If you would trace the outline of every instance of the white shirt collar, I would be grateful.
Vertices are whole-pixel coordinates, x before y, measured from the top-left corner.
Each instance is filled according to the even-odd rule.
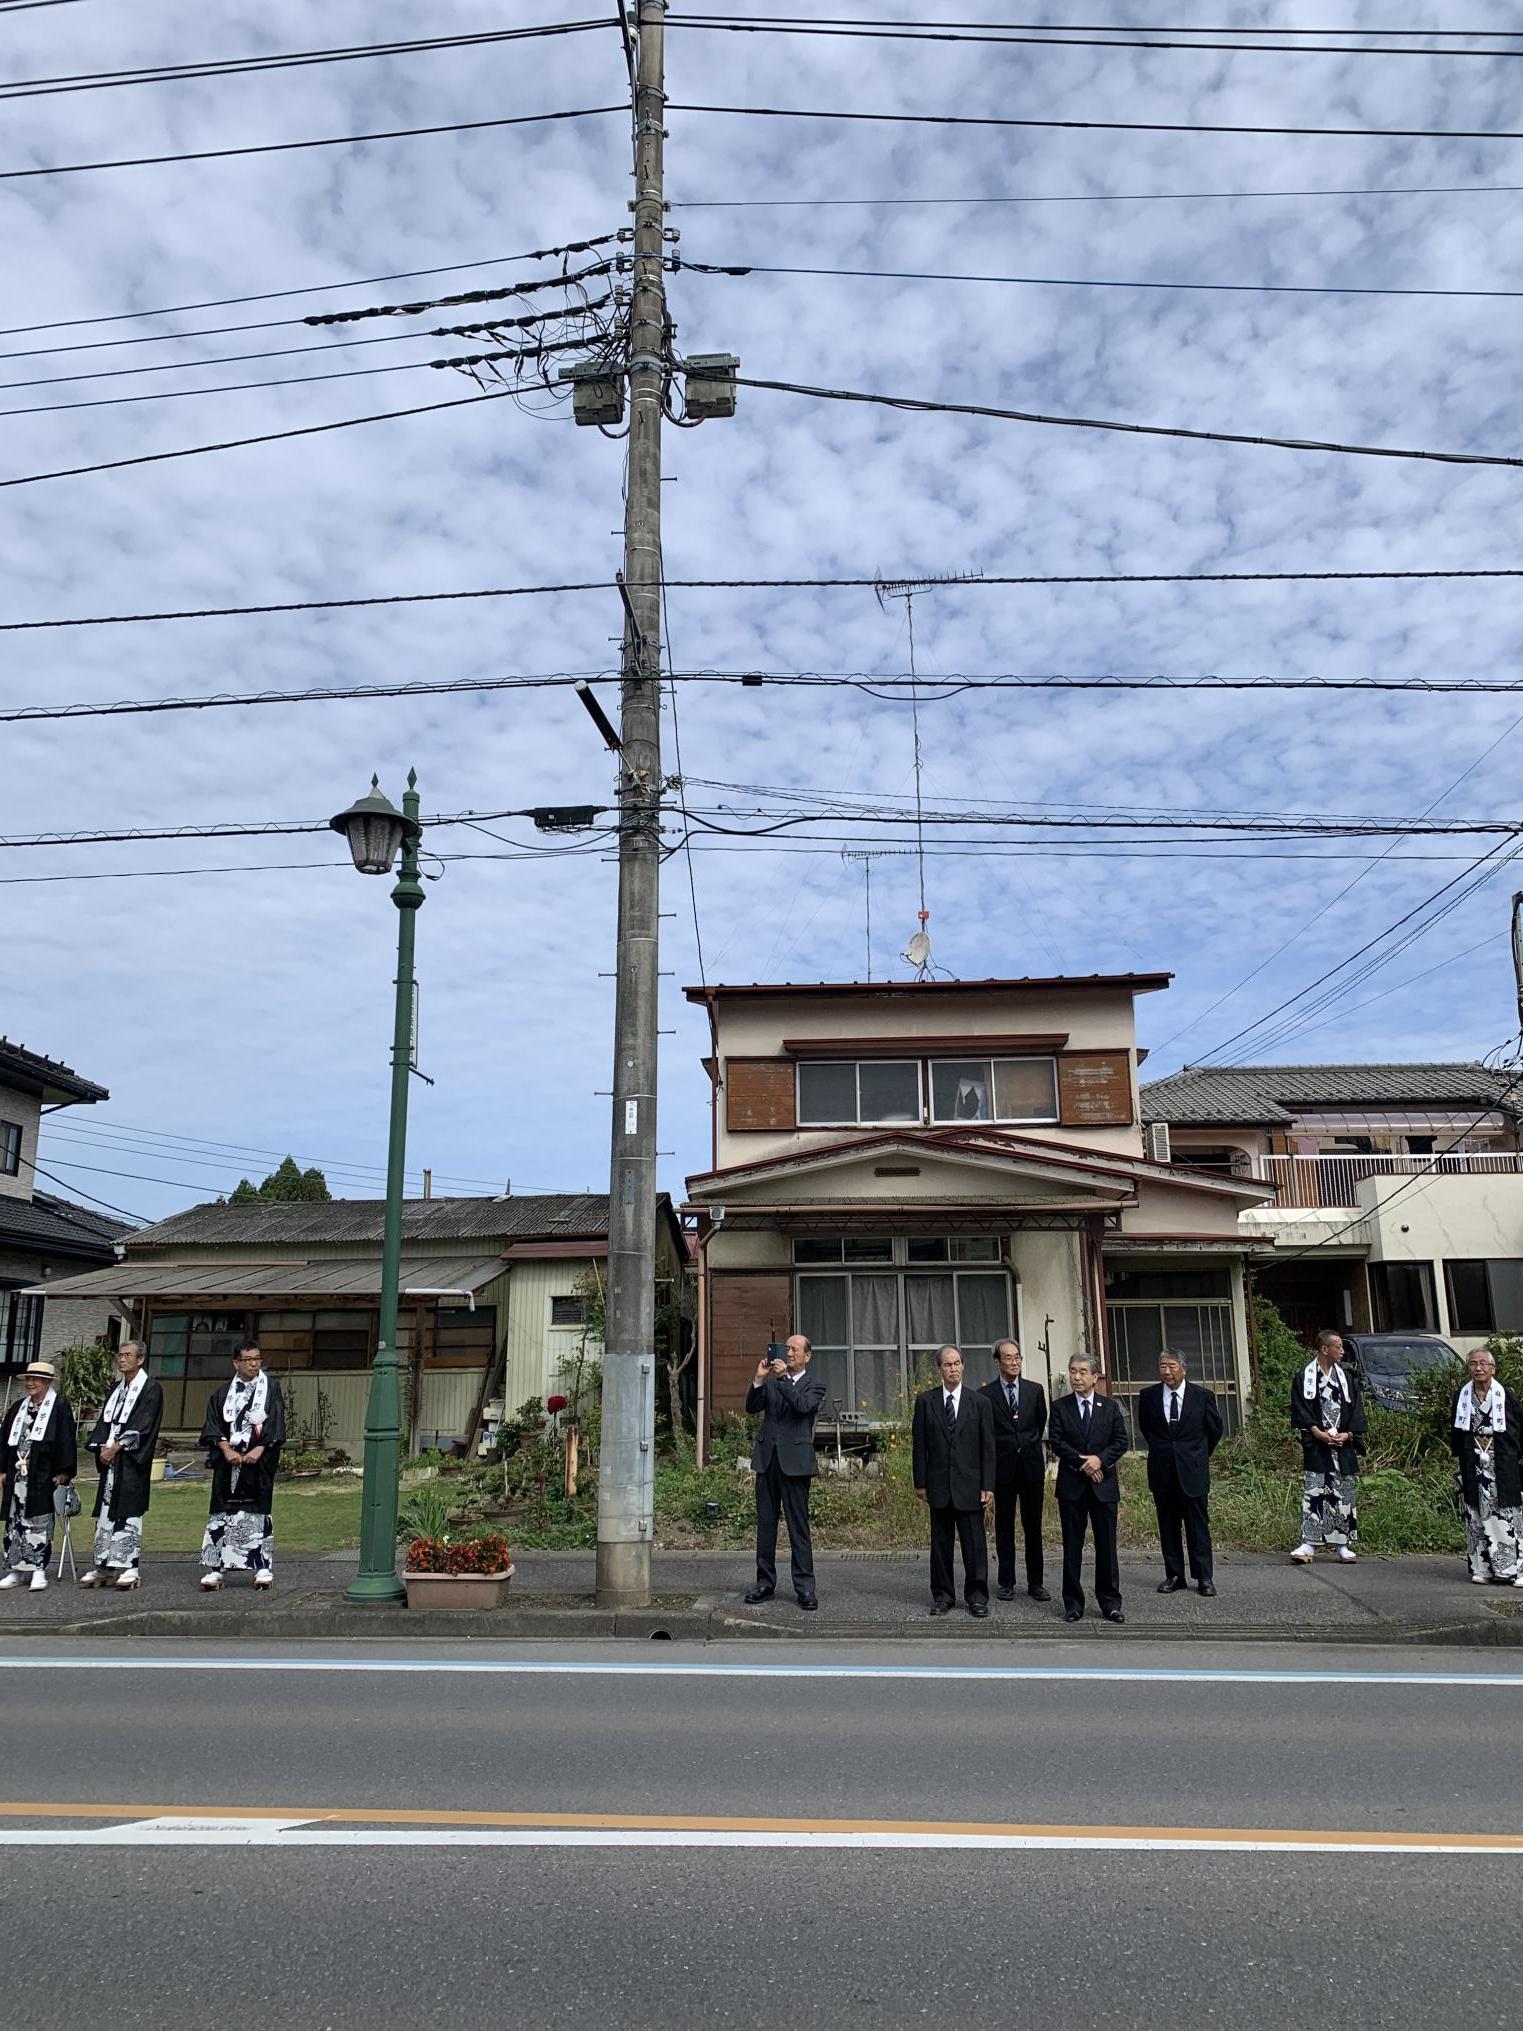
[[[942,1384],[944,1399],[950,1398],[954,1405],[958,1405],[962,1386],[961,1382],[949,1390],[944,1383]]]
[[[1086,1393],[1075,1392],[1076,1401],[1083,1405],[1088,1405],[1092,1407],[1096,1399],[1096,1392],[1092,1391]]]

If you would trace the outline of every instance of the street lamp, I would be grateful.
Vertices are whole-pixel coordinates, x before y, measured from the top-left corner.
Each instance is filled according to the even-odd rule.
[[[414,948],[416,913],[425,899],[417,865],[421,827],[415,772],[410,772],[401,812],[381,793],[374,777],[370,793],[330,820],[331,829],[345,836],[357,871],[373,875],[390,874],[400,849],[400,873],[391,897],[400,913],[379,1324],[366,1413],[359,1570],[345,1597],[356,1603],[395,1602],[406,1596],[396,1570],[396,1543],[401,1455],[401,1390],[397,1345],[408,1091],[414,1053]]]

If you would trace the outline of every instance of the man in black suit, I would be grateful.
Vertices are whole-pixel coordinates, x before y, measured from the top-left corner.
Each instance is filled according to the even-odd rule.
[[[1115,1623],[1124,1622],[1117,1555],[1117,1515],[1120,1490],[1115,1464],[1130,1446],[1124,1413],[1113,1399],[1097,1394],[1097,1366],[1086,1356],[1074,1356],[1069,1363],[1070,1393],[1054,1400],[1049,1421],[1049,1445],[1058,1463],[1056,1494],[1062,1529],[1063,1555],[1062,1588],[1066,1621],[1079,1622],[1083,1616],[1082,1558],[1087,1527],[1094,1533],[1095,1592],[1104,1617]]]
[[[1015,1597],[1015,1513],[1019,1504],[1028,1595],[1041,1603],[1051,1599],[1043,1584],[1042,1514],[1044,1497],[1046,1460],[1043,1441],[1047,1417],[1046,1395],[1040,1384],[1023,1379],[1021,1350],[1013,1339],[997,1341],[994,1350],[999,1375],[982,1388],[992,1407],[996,1467],[994,1512],[998,1573],[998,1598],[1009,1601]]]
[[[1185,1363],[1166,1349],[1159,1357],[1160,1382],[1140,1392],[1137,1408],[1138,1429],[1148,1448],[1147,1473],[1156,1511],[1166,1577],[1157,1590],[1165,1594],[1183,1590],[1186,1584],[1181,1529],[1188,1544],[1189,1570],[1202,1596],[1214,1596],[1212,1548],[1208,1511],[1211,1456],[1223,1434],[1223,1419],[1213,1391],[1188,1381]]]
[[[953,1539],[960,1541],[964,1573],[964,1598],[970,1614],[981,1620],[989,1615],[986,1536],[983,1509],[994,1500],[995,1458],[992,1406],[980,1392],[964,1387],[962,1354],[955,1346],[946,1345],[937,1354],[940,1382],[919,1394],[914,1405],[912,1432],[912,1471],[916,1492],[930,1509],[932,1615],[945,1615],[956,1603]]]
[[[782,1360],[761,1360],[746,1397],[746,1411],[764,1413],[750,1465],[756,1476],[757,1531],[756,1584],[744,1597],[750,1605],[770,1599],[776,1591],[776,1545],[780,1510],[786,1519],[790,1543],[792,1583],[799,1606],[809,1612],[817,1609],[808,1508],[810,1480],[819,1472],[813,1442],[815,1419],[827,1393],[824,1380],[807,1375],[812,1347],[806,1335],[789,1336]]]

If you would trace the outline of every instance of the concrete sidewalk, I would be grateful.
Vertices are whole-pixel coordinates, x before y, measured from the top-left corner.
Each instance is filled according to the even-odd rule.
[[[820,1612],[803,1615],[786,1587],[769,1603],[747,1608],[741,1598],[755,1571],[748,1557],[716,1552],[656,1552],[653,1607],[616,1613],[594,1607],[592,1552],[519,1552],[508,1602],[500,1611],[460,1614],[352,1607],[341,1596],[356,1563],[354,1553],[278,1556],[276,1586],[263,1597],[241,1579],[208,1596],[198,1592],[199,1569],[192,1555],[149,1555],[140,1589],[121,1595],[55,1582],[40,1596],[14,1589],[0,1595],[0,1636],[55,1634],[232,1639],[307,1639],[451,1636],[745,1638],[959,1638],[981,1644],[1036,1636],[1117,1643],[1130,1637],[1495,1645],[1523,1644],[1523,1590],[1474,1587],[1459,1559],[1428,1557],[1295,1567],[1280,1555],[1217,1557],[1217,1597],[1156,1594],[1162,1562],[1136,1553],[1122,1559],[1126,1625],[1103,1623],[1091,1599],[1084,1624],[1066,1625],[1059,1602],[992,1602],[989,1620],[977,1622],[960,1609],[941,1619],[929,1617],[928,1558],[915,1552],[817,1554]]]

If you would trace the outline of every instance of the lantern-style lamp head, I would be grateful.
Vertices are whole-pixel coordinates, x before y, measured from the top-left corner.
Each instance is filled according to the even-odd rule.
[[[346,837],[355,866],[361,873],[384,876],[392,870],[403,841],[409,834],[416,835],[419,828],[399,811],[379,789],[378,777],[373,777],[370,793],[330,820],[330,828]]]

